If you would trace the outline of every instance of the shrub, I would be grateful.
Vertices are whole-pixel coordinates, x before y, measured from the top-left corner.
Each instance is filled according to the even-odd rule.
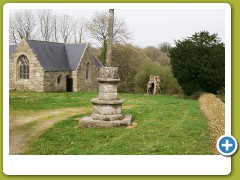
[[[160,76],[160,90],[162,94],[169,94],[182,95],[182,90],[177,81],[173,76],[170,67],[161,65],[160,63],[152,61],[153,60],[145,60],[141,65],[134,79],[136,83],[135,86],[135,92],[139,93],[143,93],[146,92],[146,88],[149,78],[150,75]]]
[[[125,45],[120,44],[116,44],[113,46],[112,57],[112,66],[118,67],[118,71],[121,81],[119,82],[118,89],[119,92],[134,92],[134,86],[135,82],[134,81],[134,77],[137,73],[139,69],[139,67],[142,61],[148,57],[139,49],[129,44]]]

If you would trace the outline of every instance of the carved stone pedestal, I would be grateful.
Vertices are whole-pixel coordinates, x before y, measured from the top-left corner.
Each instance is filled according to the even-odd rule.
[[[131,124],[132,116],[130,115],[123,115],[122,112],[122,105],[124,101],[120,99],[118,99],[117,86],[117,85],[120,80],[118,76],[118,68],[116,67],[104,67],[100,69],[100,71],[98,80],[99,82],[99,91],[98,98],[93,98],[91,101],[93,105],[94,113],[90,116],[84,117],[80,119],[80,126],[83,127],[105,127],[124,126],[128,126]]]

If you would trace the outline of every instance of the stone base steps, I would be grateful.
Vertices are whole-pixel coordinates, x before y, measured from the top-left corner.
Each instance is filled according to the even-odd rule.
[[[80,119],[79,122],[79,127],[82,128],[92,127],[101,128],[107,128],[123,126],[130,126],[131,124],[132,119],[132,115],[124,115],[124,118],[121,120],[108,121],[100,120],[94,120],[91,116],[87,116]]]

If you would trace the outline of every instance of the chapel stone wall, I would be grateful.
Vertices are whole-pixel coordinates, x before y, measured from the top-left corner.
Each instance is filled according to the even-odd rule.
[[[77,70],[72,72],[73,82],[73,87],[74,91],[97,91],[98,89],[98,83],[97,79],[98,75],[98,69],[97,69],[94,61],[93,56],[89,48],[87,47],[80,63],[77,69]],[[86,76],[87,66],[88,62],[89,64],[88,79]]]
[[[27,42],[23,39],[19,45],[17,47],[15,51],[11,56],[9,62],[9,86],[10,90],[16,89],[17,90],[29,90],[42,92],[44,88],[44,82],[43,84],[44,76],[44,70],[40,64],[40,63],[30,47],[29,46]],[[20,79],[19,74],[19,70],[18,61],[19,57],[24,55],[28,59],[29,65],[29,79]]]
[[[47,92],[66,92],[67,90],[67,79],[68,75],[70,78],[70,71],[58,71],[52,72],[46,71],[44,74],[44,91]]]

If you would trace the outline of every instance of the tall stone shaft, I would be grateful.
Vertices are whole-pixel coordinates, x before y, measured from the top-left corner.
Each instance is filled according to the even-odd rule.
[[[109,9],[109,15],[108,30],[108,35],[107,50],[106,65],[107,67],[111,67],[112,55],[113,38],[113,31],[114,15],[114,9]]]

